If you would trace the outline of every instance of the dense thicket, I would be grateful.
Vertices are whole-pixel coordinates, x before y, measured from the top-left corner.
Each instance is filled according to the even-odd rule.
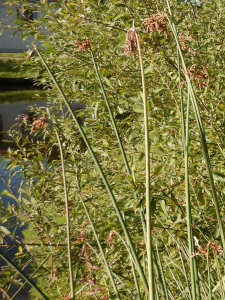
[[[145,163],[142,84],[138,51],[127,46],[126,32],[134,26],[140,37],[145,72],[149,123],[151,186],[152,235],[154,251],[153,255],[156,290],[154,299],[193,299],[190,275],[188,246],[184,159],[184,146],[182,120],[183,112],[189,121],[189,144],[188,161],[192,227],[195,244],[193,255],[198,269],[195,274],[197,299],[223,299],[224,292],[223,283],[223,250],[216,211],[195,115],[193,102],[187,114],[187,98],[190,91],[184,75],[189,75],[196,97],[205,132],[221,217],[224,226],[225,157],[224,82],[225,72],[224,68],[225,8],[223,1],[170,1],[173,19],[169,13],[166,1],[117,1],[60,1],[56,3],[44,0],[35,3],[14,0],[8,4],[18,5],[21,14],[32,9],[39,12],[39,19],[30,20],[28,12],[24,21],[17,20],[23,38],[32,35],[56,79],[70,103],[86,103],[86,108],[76,113],[103,169],[130,233],[138,256],[145,273],[147,268],[144,221],[141,216],[145,215]],[[9,211],[18,216],[17,226],[26,221],[28,227],[24,232],[24,244],[16,258],[21,266],[32,257],[33,261],[31,268],[36,268],[50,253],[51,257],[35,275],[49,299],[69,299],[66,226],[65,221],[64,190],[62,178],[61,162],[51,154],[58,149],[56,130],[63,144],[70,215],[72,262],[76,299],[117,299],[105,269],[103,260],[81,201],[83,199],[95,227],[109,265],[113,273],[121,299],[145,299],[146,292],[142,280],[137,276],[140,292],[139,297],[134,280],[127,242],[111,201],[90,154],[70,114],[65,112],[63,100],[38,55],[34,53],[25,63],[32,66],[31,73],[39,76],[39,82],[49,87],[48,108],[31,108],[37,117],[49,122],[41,132],[43,140],[30,145],[15,129],[10,132],[20,149],[9,151],[10,161],[6,168],[20,166],[26,183],[20,189],[19,208],[11,207],[2,210],[2,218],[6,220],[4,226],[15,226]],[[91,46],[122,141],[131,171],[131,176],[127,171],[96,74],[90,50],[84,47],[83,40],[91,41]],[[177,45],[169,21],[175,24],[187,69],[179,68]],[[11,268],[10,273],[1,281],[6,290],[12,281],[19,283],[19,278]],[[36,135],[40,134],[37,127],[32,128]],[[33,241],[41,246],[32,247]],[[181,96],[185,102],[182,107]],[[33,294],[32,299],[40,297]]]

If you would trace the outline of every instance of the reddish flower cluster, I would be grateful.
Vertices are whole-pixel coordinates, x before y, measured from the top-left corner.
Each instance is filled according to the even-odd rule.
[[[30,133],[31,134],[35,133],[35,131],[37,131],[41,130],[41,129],[46,127],[48,124],[46,117],[43,115],[42,117],[36,118],[36,120],[32,123],[32,127]]]
[[[28,56],[27,57],[28,59],[32,57],[34,55],[35,51],[35,49],[31,49],[33,50],[28,50],[27,52]]]
[[[110,230],[109,236],[106,238],[108,241],[107,245],[110,246],[115,246],[115,243],[113,242],[113,238],[117,236],[117,234],[115,232],[111,231]]]
[[[211,245],[217,255],[221,254],[222,252],[223,254],[223,249],[221,245],[216,245],[216,243],[214,242],[212,242]]]
[[[136,33],[134,29],[131,29],[127,31],[126,37],[126,41],[124,47],[124,49],[125,53],[130,54],[135,58],[135,53],[137,48],[137,44]]]
[[[158,13],[156,14],[151,15],[151,17],[144,20],[143,25],[147,26],[147,31],[149,31],[149,29],[152,33],[154,30],[158,30],[161,32],[165,34],[166,38],[168,38],[169,34],[169,32],[167,28],[167,15],[164,13],[160,12],[160,11],[157,5],[157,9]]]
[[[78,40],[75,40],[75,43],[74,43],[76,47],[79,47],[78,51],[81,52],[79,51],[83,51],[87,49],[90,51],[90,48],[91,42],[87,37],[84,41],[83,39],[83,42],[79,42]]]
[[[182,31],[179,35],[179,41],[182,47],[182,50],[186,50],[188,48],[188,44],[187,46],[186,41],[191,41],[192,39],[192,38],[189,33],[188,31],[188,33],[185,38],[185,36],[184,35]]]
[[[20,114],[22,115],[18,115],[18,117],[14,119],[17,120],[21,120],[22,118],[22,121],[20,125],[21,127],[24,123],[25,126],[27,126],[28,121],[30,117],[29,116],[25,114]]]
[[[188,41],[192,41],[193,39],[190,35],[189,31],[187,35],[186,36],[186,38],[183,33],[182,31],[179,35],[179,41],[182,47],[182,50],[186,50],[188,47],[188,53],[185,55],[188,56],[190,54],[194,56],[195,56],[195,52],[188,46],[186,42]]]
[[[210,244],[211,246],[214,250],[217,256],[218,255],[222,253],[223,253],[223,249],[221,245],[217,245],[215,242],[211,242],[210,239],[206,246],[206,248],[202,248],[201,246],[198,246],[198,249],[199,251],[195,253],[192,253],[192,257],[195,257],[196,255],[200,255],[202,254],[206,256],[207,258],[209,254],[209,249],[208,251]]]
[[[82,279],[79,283],[86,282],[88,282],[88,286],[89,285],[91,290],[89,291],[85,291],[82,293],[86,294],[93,295],[96,300],[98,300],[97,295],[96,297],[95,291],[105,292],[103,288],[92,288],[92,285],[96,285],[96,281],[93,277],[92,279],[92,270],[99,269],[101,268],[99,267],[97,267],[90,261],[88,251],[87,253],[87,248],[86,244],[84,244],[80,255],[82,256],[83,255],[87,264],[88,264],[88,270],[83,273],[82,276],[82,277],[89,273],[89,277],[87,278]],[[88,239],[84,238],[85,232],[85,227],[88,222],[87,220],[84,220],[82,224],[78,227],[83,229],[82,230],[80,237],[76,242],[80,242],[87,241],[87,240]],[[107,300],[109,296],[105,296],[102,300]]]
[[[196,64],[195,64],[190,67],[192,68],[187,68],[187,73],[190,77],[190,81],[195,82],[199,88],[207,86],[206,85],[206,81],[205,81],[207,74],[207,67],[203,67],[203,70],[199,70],[195,71]],[[177,86],[180,87],[182,89],[185,83],[184,81]],[[183,68],[182,71],[185,75],[185,71]]]
[[[20,125],[21,127],[24,123],[25,126],[27,126],[29,120],[34,120],[32,124],[32,128],[31,129],[30,134],[32,134],[36,131],[40,131],[43,127],[44,129],[48,124],[47,120],[44,114],[42,117],[34,118],[30,116],[23,114],[20,115],[18,115],[18,117],[14,120],[18,120],[22,119],[22,121]]]

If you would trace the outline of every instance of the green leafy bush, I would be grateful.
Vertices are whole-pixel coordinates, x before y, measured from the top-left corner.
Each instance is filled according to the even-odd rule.
[[[74,297],[80,299],[164,299],[224,299],[223,267],[224,257],[223,213],[224,209],[224,105],[223,97],[224,57],[223,43],[224,33],[224,8],[221,2],[203,1],[160,1],[148,3],[144,1],[60,1],[56,3],[44,1],[28,5],[43,13],[38,20],[26,20],[20,30],[42,42],[46,50],[37,50],[29,62],[33,67],[32,72],[41,76],[40,83],[50,86],[48,108],[31,108],[37,117],[27,127],[37,136],[42,129],[42,141],[32,143],[25,139],[15,129],[10,132],[18,146],[18,150],[9,150],[10,161],[6,168],[20,166],[26,183],[18,189],[22,194],[17,200],[19,208],[9,207],[7,212],[18,214],[18,222],[26,222],[28,226],[24,233],[24,245],[16,257],[21,266],[32,257],[31,269],[36,269],[49,256],[36,274],[37,284],[49,299],[67,299]],[[14,270],[10,269],[11,274],[2,281],[4,285],[20,281]],[[74,102],[86,104],[85,110],[73,112],[70,105]],[[150,177],[146,185],[146,159],[150,156]],[[141,43],[143,65],[139,65],[138,38]],[[149,120],[144,113],[145,89],[147,93],[146,111]],[[12,1],[25,8],[28,4],[24,1]],[[149,138],[149,147],[145,148],[147,134]],[[39,299],[37,295],[32,291],[32,299]],[[23,121],[29,123],[29,119],[23,116]],[[68,241],[70,241],[70,252],[68,256]],[[69,279],[73,272],[73,284]],[[150,189],[150,200],[146,195]],[[69,269],[67,255],[71,264]],[[132,25],[134,19],[135,31]]]

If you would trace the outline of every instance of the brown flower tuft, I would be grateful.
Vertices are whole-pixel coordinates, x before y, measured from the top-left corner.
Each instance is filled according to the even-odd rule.
[[[214,242],[212,242],[211,245],[214,250],[217,256],[218,255],[220,254],[223,253],[223,249],[221,245],[218,245]]]
[[[14,119],[17,120],[21,120],[22,118],[22,121],[20,125],[21,127],[24,123],[25,126],[27,126],[28,121],[30,117],[29,116],[25,114],[20,114],[22,115],[18,115],[18,117]]]
[[[115,243],[113,241],[113,237],[114,239],[117,235],[115,232],[111,231],[110,232],[107,238],[106,238],[108,242],[107,245],[110,246],[115,246]]]
[[[179,41],[181,45],[182,49],[182,50],[186,50],[188,47],[188,53],[185,55],[188,56],[190,54],[194,56],[195,56],[195,52],[188,46],[187,41],[192,41],[193,39],[190,35],[189,31],[187,35],[186,36],[186,38],[183,33],[182,31],[179,35]]]
[[[195,82],[198,86],[199,88],[207,86],[206,85],[206,81],[205,81],[207,74],[207,67],[203,67],[203,68],[204,69],[195,71],[196,64],[194,64],[190,67],[192,68],[187,68],[187,73],[190,77],[190,81]],[[182,71],[185,75],[185,72],[183,68]]]
[[[27,57],[28,59],[32,57],[34,55],[35,51],[35,49],[30,50],[30,48],[27,52],[28,56]]]
[[[86,50],[87,48],[90,52],[90,48],[91,42],[87,37],[84,41],[83,39],[83,42],[79,42],[78,40],[75,40],[75,43],[74,43],[76,47],[79,47],[78,51],[80,52]]]
[[[45,116],[43,115],[42,117],[36,118],[34,122],[32,123],[32,127],[30,133],[31,134],[32,134],[36,131],[42,130],[41,129],[46,127],[48,124],[48,123]]]
[[[133,58],[135,58],[135,53],[137,48],[137,44],[136,33],[134,29],[130,29],[127,31],[126,38],[126,43],[125,41],[124,49],[125,53],[132,54]]]
[[[166,38],[168,38],[169,34],[169,32],[167,28],[167,15],[164,13],[160,12],[160,11],[157,5],[157,9],[158,13],[156,14],[151,15],[151,17],[144,20],[143,25],[147,26],[147,32],[150,30],[152,33],[154,30],[158,30],[161,32],[165,34]]]

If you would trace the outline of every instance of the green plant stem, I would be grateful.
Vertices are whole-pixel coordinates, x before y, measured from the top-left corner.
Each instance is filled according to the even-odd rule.
[[[48,300],[47,296],[31,281],[29,277],[27,277],[27,275],[21,270],[11,261],[0,251],[0,256],[20,274],[20,276],[30,284],[44,300]]]
[[[70,282],[71,298],[73,300],[75,299],[74,289],[73,282],[72,260],[71,253],[70,234],[70,222],[69,213],[68,196],[66,178],[65,169],[63,153],[62,147],[61,143],[60,138],[56,129],[54,127],[59,147],[61,160],[62,169],[62,173],[64,188],[65,204],[66,214],[67,230],[67,234],[68,252],[68,261],[70,278]]]
[[[110,269],[104,253],[100,242],[94,225],[91,219],[90,215],[84,202],[81,196],[79,194],[79,197],[85,211],[87,217],[89,221],[92,228],[92,230],[96,239],[97,243],[103,259],[106,270],[110,279],[116,295],[119,300],[121,299],[118,292],[115,282]]]
[[[209,289],[208,300],[212,300],[212,293],[211,278],[210,268],[209,259],[209,250],[208,248],[207,257],[207,263],[208,279],[208,283]]]
[[[94,55],[92,50],[90,46],[91,59],[92,58],[93,63],[99,82],[106,105],[109,112],[110,117],[119,145],[121,151],[125,166],[126,166],[127,172],[129,176],[132,174],[133,176],[133,180],[135,183],[135,180],[133,172],[131,173],[131,170],[129,166],[125,152],[123,146],[119,132],[117,128],[116,124],[110,105],[107,97],[105,91],[98,69],[94,56]],[[134,279],[138,296],[140,299],[140,293],[138,284],[137,280],[134,266],[132,256],[129,254],[130,257],[133,274]],[[142,212],[140,208],[139,211],[139,212],[142,218]]]
[[[43,265],[48,259],[51,255],[51,253],[40,265],[31,275],[29,278],[30,279],[32,278]],[[15,298],[19,293],[25,286],[27,284],[27,280],[18,290],[12,297],[11,300],[15,299]]]
[[[117,274],[112,270],[111,271],[112,273],[115,278],[124,286],[131,295],[132,297],[135,296],[132,292],[128,287],[125,282],[121,280]],[[101,262],[102,264],[103,266],[104,264],[104,263],[99,255],[95,250],[90,244],[86,242],[88,245],[92,250]]]
[[[102,92],[106,105],[108,110],[113,127],[115,131],[115,132],[119,145],[122,155],[127,171],[128,174],[131,175],[131,172],[127,159],[123,146],[120,136],[114,117],[107,97],[105,91],[98,69],[91,47],[90,46],[90,50],[91,56],[94,66],[99,82]]]
[[[207,170],[211,187],[212,191],[213,201],[213,205],[215,206],[218,224],[222,242],[223,248],[225,249],[225,238],[223,228],[223,226],[220,214],[220,209],[218,203],[217,195],[214,183],[213,174],[211,169],[211,165],[209,157],[207,144],[206,141],[204,129],[202,123],[201,116],[199,111],[196,97],[194,92],[193,87],[188,74],[187,73],[187,68],[184,59],[181,47],[179,41],[177,33],[173,20],[172,12],[170,7],[169,0],[166,0],[169,12],[171,16],[172,22],[168,19],[169,22],[175,39],[177,44],[177,48],[178,48],[182,63],[185,73],[185,77],[190,93],[192,104],[194,111],[195,117],[197,124],[201,142],[202,147],[205,159]],[[224,259],[225,257],[225,251],[224,252]]]
[[[169,300],[168,291],[166,282],[164,273],[162,264],[158,249],[157,242],[156,244],[156,248],[159,264],[160,270],[161,272],[163,284],[164,290],[164,296],[166,300]]]
[[[178,249],[180,256],[183,269],[184,277],[185,275],[186,285],[188,289],[190,299],[192,298],[191,293],[191,292],[188,279],[186,268],[184,264],[184,262],[182,254],[180,249],[178,246]]]
[[[78,120],[67,99],[64,94],[57,82],[54,76],[50,70],[45,60],[37,48],[35,47],[36,50],[44,65],[53,81],[57,88],[59,93],[64,101],[72,117],[76,124],[83,139],[88,149],[97,168],[104,184],[107,190],[111,200],[113,204],[118,218],[130,247],[135,264],[138,272],[144,285],[146,290],[148,291],[148,284],[143,270],[136,252],[131,238],[126,225],[124,221],[120,210],[113,193],[105,175],[102,169],[92,148],[90,144],[82,127],[78,121]]]
[[[136,31],[135,30],[138,47],[138,48],[140,63],[142,81],[143,97],[144,118],[145,132],[145,146],[146,168],[146,221],[147,230],[146,234],[147,240],[146,248],[147,246],[148,268],[148,274],[149,296],[149,300],[154,300],[154,274],[153,269],[152,246],[151,223],[151,207],[150,184],[150,165],[149,142],[149,130],[148,125],[147,102],[146,91],[145,80],[144,69],[141,51],[141,48],[138,35]]]
[[[186,129],[184,145],[185,168],[185,187],[186,205],[187,219],[188,239],[189,252],[190,262],[191,279],[192,287],[192,294],[193,300],[197,299],[196,298],[196,287],[195,278],[194,267],[193,256],[192,256],[194,252],[193,245],[193,240],[192,223],[191,208],[190,197],[189,180],[188,159],[188,153],[189,133],[189,107],[190,97],[188,92],[187,106],[186,117]]]

